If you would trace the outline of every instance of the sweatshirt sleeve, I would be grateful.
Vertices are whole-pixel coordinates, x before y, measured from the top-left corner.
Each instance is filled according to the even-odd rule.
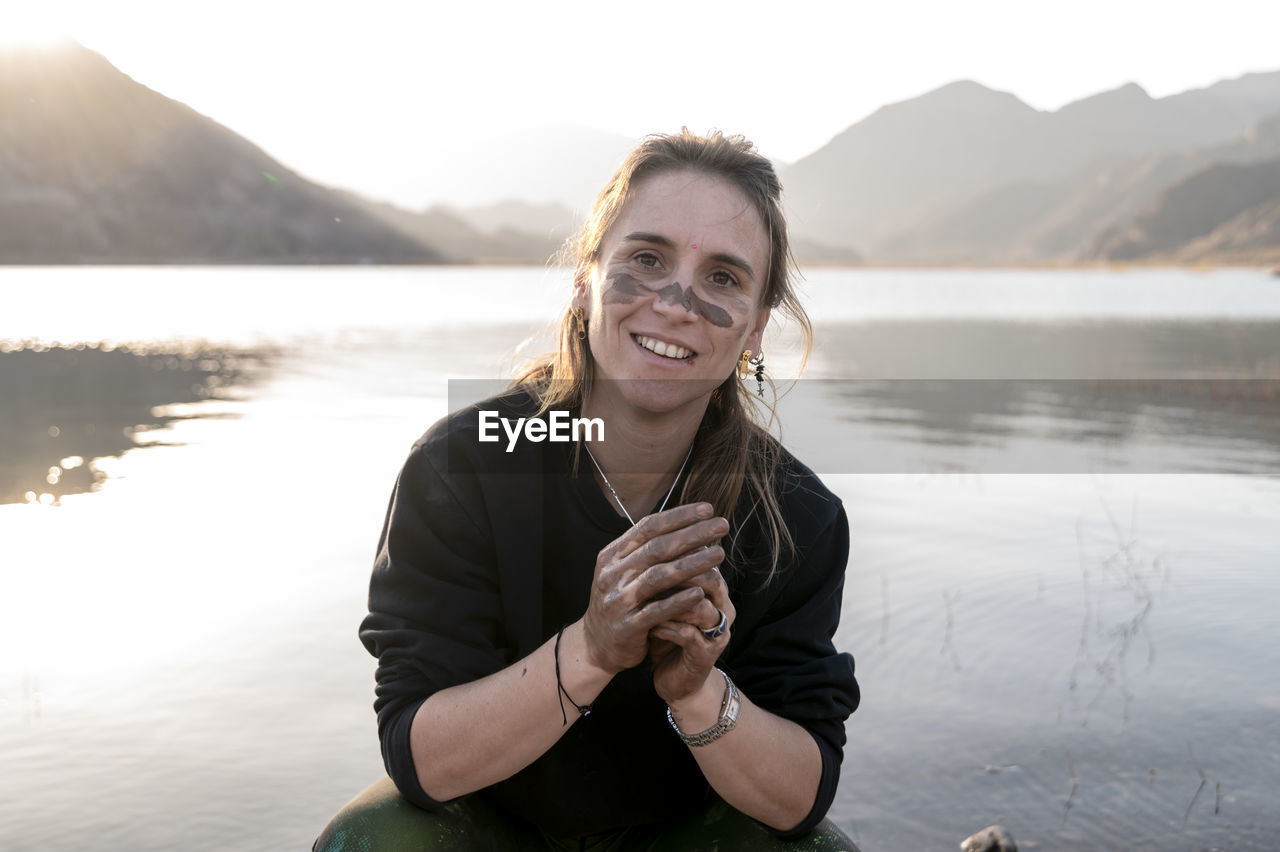
[[[797,541],[799,549],[795,563],[773,582],[782,585],[771,602],[754,623],[727,666],[745,695],[760,707],[802,726],[815,740],[822,758],[821,779],[813,807],[801,824],[786,832],[774,832],[787,839],[807,833],[822,820],[834,799],[846,740],[844,722],[861,701],[851,654],[837,652],[832,641],[839,622],[849,542],[847,517],[837,498],[825,492],[834,509],[826,508],[822,522],[809,526],[809,534]]]
[[[385,768],[404,798],[422,807],[434,810],[443,804],[428,797],[419,784],[410,747],[409,730],[418,707],[436,691],[487,676],[511,662],[501,621],[501,605],[491,536],[481,526],[487,523],[479,492],[466,490],[466,477],[445,477],[441,472],[445,465],[431,459],[430,444],[417,444],[397,479],[381,536],[370,584],[369,613],[360,627],[360,640],[377,659],[375,711]]]

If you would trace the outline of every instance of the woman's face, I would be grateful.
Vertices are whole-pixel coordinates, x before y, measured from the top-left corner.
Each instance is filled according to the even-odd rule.
[[[605,235],[598,261],[578,283],[573,304],[588,311],[589,341],[599,378],[606,380],[604,394],[619,393],[629,404],[658,414],[692,404],[704,407],[712,391],[735,371],[744,348],[758,353],[770,310],[760,305],[768,268],[769,237],[759,214],[741,190],[724,179],[686,170],[653,175],[632,186],[616,220]]]

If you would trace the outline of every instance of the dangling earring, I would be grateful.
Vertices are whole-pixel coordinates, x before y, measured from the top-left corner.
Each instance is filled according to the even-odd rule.
[[[760,352],[754,357],[750,359],[750,363],[755,369],[755,375],[758,385],[758,395],[763,398],[764,396],[764,380],[765,368],[763,352]]]
[[[579,306],[573,309],[573,314],[575,322],[577,338],[583,340],[587,337],[586,326],[583,308]]]
[[[749,363],[752,353],[749,349],[743,351],[739,361],[738,370],[740,378],[745,380],[749,371]]]

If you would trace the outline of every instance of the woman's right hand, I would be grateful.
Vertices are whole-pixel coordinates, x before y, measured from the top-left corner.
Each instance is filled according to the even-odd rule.
[[[589,604],[583,620],[585,642],[590,662],[611,674],[639,665],[647,655],[650,629],[661,623],[680,620],[681,616],[705,603],[709,611],[714,609],[701,585],[680,586],[721,563],[726,554],[716,542],[730,531],[727,519],[713,516],[714,508],[706,502],[680,506],[642,518],[637,524],[601,551],[597,559]]]

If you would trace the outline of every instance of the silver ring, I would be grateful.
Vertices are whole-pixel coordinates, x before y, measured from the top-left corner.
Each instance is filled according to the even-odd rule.
[[[727,615],[717,608],[717,610],[720,614],[720,621],[715,627],[701,631],[704,636],[709,640],[716,640],[728,630]]]

